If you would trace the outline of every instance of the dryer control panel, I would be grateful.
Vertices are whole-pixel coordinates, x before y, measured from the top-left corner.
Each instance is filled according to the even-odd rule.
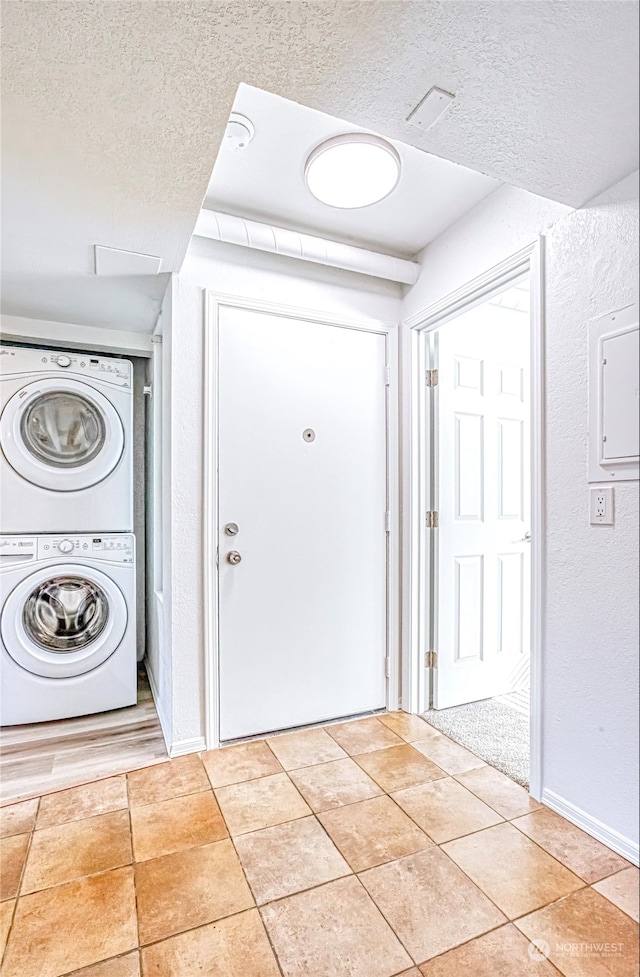
[[[61,556],[68,559],[74,560],[78,558],[121,563],[134,563],[135,541],[133,535],[123,534],[108,534],[96,536],[63,534],[59,536],[38,537],[38,559],[43,560]]]
[[[129,360],[99,356],[94,354],[13,347],[1,347],[0,352],[0,373],[5,376],[36,373],[44,375],[57,374],[66,374],[84,377],[92,377],[125,388],[132,388],[133,368]]]
[[[101,561],[113,563],[133,564],[135,555],[135,537],[130,534],[106,534],[98,536],[66,534],[62,535],[45,535],[25,537],[9,536],[0,536],[0,566],[9,566],[39,561],[61,560],[72,561]]]

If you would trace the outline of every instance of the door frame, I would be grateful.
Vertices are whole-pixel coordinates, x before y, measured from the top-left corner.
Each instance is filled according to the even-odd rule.
[[[218,579],[218,514],[219,480],[218,470],[219,366],[219,329],[220,313],[223,308],[239,309],[326,325],[379,334],[385,337],[387,376],[386,392],[387,502],[389,517],[387,541],[387,652],[389,663],[387,682],[387,709],[398,708],[400,689],[400,595],[401,573],[400,557],[399,414],[398,349],[398,323],[365,318],[357,318],[204,289],[204,541],[203,591],[204,595],[204,692],[206,749],[214,749],[220,745],[219,724],[219,627],[220,613]]]
[[[403,491],[403,506],[408,515],[403,527],[403,649],[402,692],[403,709],[413,713],[423,713],[427,708],[432,671],[425,668],[424,653],[431,649],[432,625],[435,609],[431,600],[436,542],[433,533],[426,529],[424,515],[431,507],[433,473],[427,446],[433,436],[437,420],[425,382],[425,370],[430,368],[428,335],[445,323],[486,300],[491,294],[526,274],[530,277],[531,295],[531,644],[530,729],[530,794],[539,801],[542,789],[542,712],[541,689],[543,633],[545,534],[545,474],[544,419],[545,397],[544,330],[544,236],[540,235],[535,241],[441,299],[403,321],[403,360],[406,383],[403,400],[403,439],[409,464]]]

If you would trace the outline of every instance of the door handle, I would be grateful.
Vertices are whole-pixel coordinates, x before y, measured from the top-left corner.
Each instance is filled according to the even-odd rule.
[[[242,559],[241,554],[237,551],[233,550],[228,552],[226,556],[226,561],[232,565],[236,565],[240,563]]]
[[[517,540],[513,541],[514,543],[525,542],[530,543],[531,541],[531,532],[527,531],[523,537]]]

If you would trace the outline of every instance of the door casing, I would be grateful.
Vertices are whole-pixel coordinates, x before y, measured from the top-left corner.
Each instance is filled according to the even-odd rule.
[[[526,274],[530,276],[531,294],[531,628],[530,794],[540,800],[542,785],[541,712],[541,672],[543,629],[545,512],[544,507],[544,236],[540,238],[442,299],[403,322],[403,420],[403,453],[410,463],[403,473],[403,511],[409,515],[403,522],[402,615],[402,706],[408,712],[421,714],[428,708],[430,672],[425,666],[425,652],[431,650],[433,611],[432,600],[434,572],[434,531],[425,527],[425,514],[432,506],[434,473],[431,469],[429,445],[434,433],[436,420],[425,379],[425,371],[431,368],[428,337],[431,332]]]
[[[326,312],[299,308],[277,303],[254,300],[207,290],[204,304],[205,364],[204,469],[204,592],[207,597],[204,603],[205,674],[205,735],[207,750],[220,746],[219,724],[219,604],[217,563],[218,515],[218,355],[219,316],[222,308],[241,309],[345,328],[377,333],[385,337],[388,367],[387,402],[387,491],[389,518],[387,554],[387,643],[389,662],[389,674],[387,682],[387,708],[398,709],[400,681],[400,529],[399,506],[399,456],[398,324],[366,318],[359,319]]]

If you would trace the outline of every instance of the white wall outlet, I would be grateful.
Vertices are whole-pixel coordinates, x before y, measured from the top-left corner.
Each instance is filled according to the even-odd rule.
[[[614,521],[613,502],[614,504],[614,491],[613,487],[590,487],[590,525],[613,525]]]

